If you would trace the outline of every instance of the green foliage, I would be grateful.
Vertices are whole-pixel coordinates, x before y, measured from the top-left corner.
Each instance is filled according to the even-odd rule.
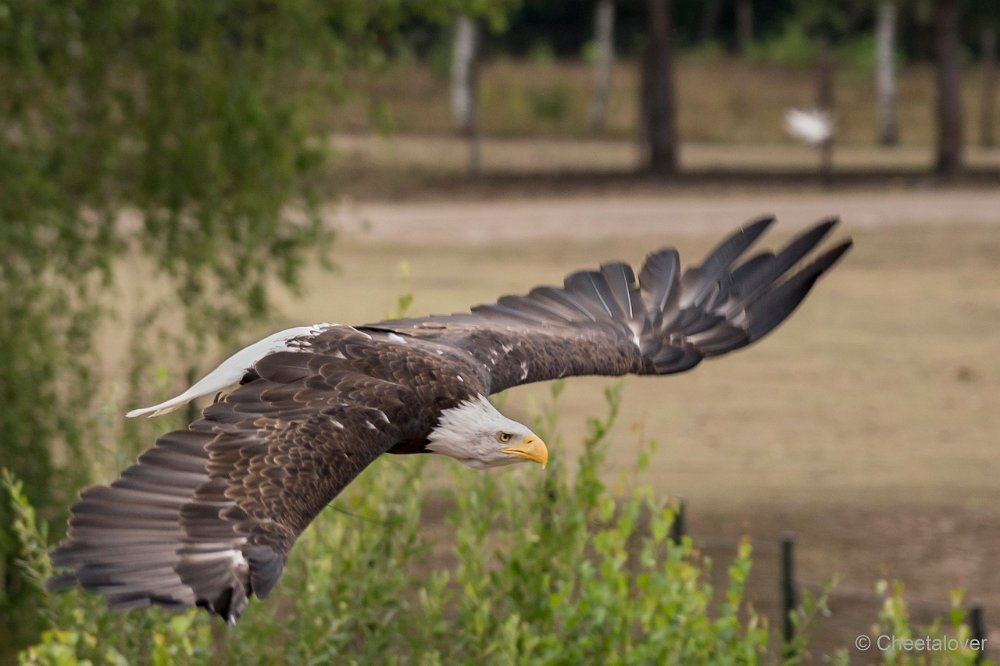
[[[11,524],[13,534],[23,546],[21,550],[21,559],[16,563],[24,575],[24,579],[38,592],[44,592],[45,581],[51,573],[51,569],[46,551],[47,537],[47,524],[39,522],[36,512],[24,492],[23,482],[15,478],[8,468],[1,468],[0,478],[8,498],[7,505],[11,508],[14,519]]]
[[[780,64],[792,67],[809,67],[815,63],[818,53],[817,43],[806,31],[800,22],[790,21],[785,24],[782,32],[766,41],[753,43],[748,50],[748,56],[752,61]]]
[[[836,56],[837,64],[841,71],[847,72],[857,77],[869,77],[876,67],[876,41],[873,33],[863,33],[843,40],[836,48]],[[904,51],[898,50],[894,55],[896,67],[901,68],[906,65],[906,57]]]
[[[563,80],[554,84],[541,88],[532,88],[525,91],[533,117],[538,120],[555,124],[560,122],[568,116],[573,99],[573,91],[570,85]]]
[[[845,69],[866,74],[873,72],[876,66],[876,42],[874,34],[866,33],[844,41],[836,48],[836,56],[838,65],[842,65]],[[897,66],[901,65],[903,61],[900,53],[894,55]]]
[[[396,307],[394,312],[386,316],[386,318],[401,318],[406,316],[412,306],[414,299],[410,277],[410,266],[409,261],[400,261],[399,272],[401,287],[401,291],[397,299]]]
[[[872,635],[891,635],[900,641],[929,637],[933,639],[948,636],[956,639],[955,645],[944,644],[942,649],[906,651],[890,645],[888,649],[880,650],[883,663],[892,665],[909,666],[920,664],[945,665],[971,665],[979,663],[977,652],[966,647],[971,637],[970,627],[965,622],[965,613],[961,606],[963,595],[957,590],[952,593],[952,610],[949,616],[950,631],[944,632],[940,619],[935,619],[931,625],[925,627],[913,626],[903,594],[904,590],[902,583],[881,581],[876,586],[876,590],[883,598],[883,604],[879,614],[879,622],[872,627]]]
[[[715,62],[725,60],[728,56],[725,46],[722,42],[711,40],[700,42],[686,48],[681,52],[681,56],[685,62]]]
[[[827,604],[830,593],[836,586],[836,577],[823,587],[818,596],[808,589],[802,591],[802,601],[798,607],[791,612],[791,618],[794,634],[791,640],[783,645],[781,652],[783,666],[790,666],[802,663],[808,663],[810,657],[809,648],[809,640],[815,624],[820,617],[828,617],[831,613]]]
[[[7,506],[13,517],[11,526],[20,543],[21,558],[16,563],[24,579],[39,595],[35,612],[50,628],[43,631],[36,644],[21,654],[19,660],[23,664],[126,664],[140,662],[158,664],[188,663],[191,659],[206,658],[210,653],[211,639],[208,625],[192,614],[174,615],[160,609],[155,609],[127,614],[109,612],[99,598],[77,592],[44,594],[44,582],[53,574],[46,552],[49,545],[47,525],[39,519],[24,491],[23,483],[15,478],[6,468],[0,476]]]
[[[555,61],[555,54],[551,43],[545,40],[536,40],[532,46],[529,54],[529,58],[535,65],[542,65],[551,63]]]
[[[544,476],[532,465],[486,474],[422,457],[388,457],[365,472],[322,514],[296,545],[280,585],[267,603],[253,603],[237,627],[229,630],[200,610],[175,615],[156,609],[110,613],[95,594],[72,592],[45,596],[44,612],[51,625],[20,657],[22,664],[152,663],[156,664],[391,663],[572,664],[724,663],[754,664],[768,659],[769,625],[744,601],[745,585],[752,566],[750,542],[743,540],[727,570],[727,587],[715,591],[709,581],[712,563],[685,537],[677,544],[670,537],[675,511],[642,486],[614,497],[601,480],[609,434],[620,404],[620,384],[607,389],[608,414],[588,421],[588,433],[572,474],[565,466],[568,457],[558,437],[557,401],[563,384],[553,383],[552,404],[536,419],[536,431],[551,443],[553,464]],[[26,579],[38,584],[49,575],[44,525],[38,523],[19,483],[7,474],[2,478],[16,515],[15,530],[24,544]],[[783,664],[806,661],[811,623],[826,611],[824,594],[809,596],[794,615],[798,637],[783,653]],[[900,586],[887,596],[876,630],[904,637],[912,635]],[[952,635],[968,637],[957,595],[951,621]],[[451,484],[445,484],[428,470],[436,464],[451,465]],[[971,663],[970,653],[950,652],[933,663]],[[915,663],[887,652],[883,664]],[[944,636],[936,624],[919,635]],[[447,507],[447,520],[433,519]]]
[[[442,24],[450,24],[458,15],[465,15],[483,19],[490,30],[497,33],[507,28],[510,14],[521,6],[523,0],[380,0],[385,4],[395,5],[399,10],[407,10],[424,19]],[[364,1],[354,0],[353,4],[364,6]]]
[[[451,73],[451,58],[452,54],[451,43],[442,40],[434,43],[425,57],[425,61],[429,71],[434,80],[441,86],[449,84]]]
[[[802,26],[808,34],[830,40],[838,39],[847,31],[851,24],[854,15],[860,7],[856,0],[794,0],[794,14],[790,21]]]
[[[598,42],[594,39],[590,39],[583,44],[580,50],[580,59],[585,63],[592,66],[597,62],[600,50]]]
[[[0,417],[0,457],[15,467],[45,519],[58,517],[70,496],[89,474],[83,449],[95,434],[89,416],[94,392],[92,336],[103,316],[104,293],[112,286],[116,259],[132,248],[142,249],[170,281],[195,340],[225,331],[266,309],[265,282],[275,277],[292,286],[307,249],[323,250],[327,238],[305,185],[323,156],[308,139],[304,120],[309,101],[328,84],[283,89],[280,78],[293,60],[312,57],[315,64],[335,55],[337,42],[328,31],[313,26],[321,3],[287,3],[269,13],[237,2],[187,4],[114,2],[67,6],[7,1],[0,12],[0,256],[0,372],[5,409]],[[4,626],[10,626],[33,601],[21,582],[14,578],[0,605]],[[0,557],[10,563],[15,548],[9,531],[3,530]],[[294,223],[285,211],[290,203],[300,209]]]
[[[0,290],[0,391],[5,407],[0,416],[0,456],[22,480],[43,522],[59,521],[75,490],[89,477],[100,434],[148,444],[152,429],[145,425],[102,431],[94,425],[94,334],[112,315],[122,256],[142,253],[170,296],[146,301],[138,317],[131,383],[136,389],[150,384],[149,344],[164,346],[162,320],[172,319],[179,351],[191,354],[212,338],[232,342],[269,311],[268,286],[279,283],[297,290],[299,269],[311,255],[325,262],[332,235],[319,214],[327,128],[317,125],[319,110],[345,97],[348,71],[382,66],[398,52],[402,27],[415,19],[449,21],[457,10],[481,17],[498,28],[517,0],[378,0],[296,0],[266,4],[245,0],[175,3],[152,0],[59,4],[12,0],[0,3]],[[5,576],[0,583],[0,645],[15,644],[37,628],[24,624],[25,610],[38,602],[23,579]],[[17,549],[6,506],[0,513],[0,571],[10,567]],[[372,114],[385,119],[384,107],[375,103]]]

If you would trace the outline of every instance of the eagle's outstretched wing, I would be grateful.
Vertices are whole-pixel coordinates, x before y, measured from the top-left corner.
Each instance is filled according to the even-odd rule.
[[[668,374],[693,368],[702,358],[735,350],[760,339],[791,314],[816,282],[851,246],[844,241],[795,269],[835,225],[829,220],[803,233],[778,253],[762,252],[736,263],[773,220],[763,218],[723,241],[700,265],[681,272],[677,252],[671,248],[650,254],[637,278],[628,264],[614,263],[568,275],[562,288],[540,287],[523,296],[507,296],[465,314],[383,322],[359,329],[331,324],[281,332],[243,350],[254,358],[241,387],[212,404],[189,429],[166,434],[112,485],[88,488],[73,508],[68,536],[52,553],[53,565],[70,569],[52,580],[52,587],[78,586],[103,592],[113,607],[202,605],[234,623],[252,594],[265,597],[277,581],[292,543],[318,512],[373,460],[394,447],[424,440],[435,426],[438,412],[470,397],[524,383],[574,375]],[[182,396],[137,413],[167,409],[234,381],[232,361],[244,358],[241,351]]]
[[[68,536],[52,554],[53,565],[71,569],[51,580],[51,588],[77,586],[102,592],[114,608],[158,605],[181,608],[200,604],[234,623],[246,606],[250,593],[265,597],[279,577],[292,543],[318,512],[363,469],[407,434],[407,427],[427,428],[427,424],[413,422],[412,411],[420,412],[418,398],[409,386],[359,371],[357,356],[366,354],[365,335],[347,327],[326,334],[358,338],[357,344],[341,339],[336,356],[302,350],[268,354],[255,365],[253,379],[206,409],[202,418],[185,429],[165,434],[111,485],[87,488],[72,509]]]
[[[597,271],[580,271],[567,276],[562,287],[537,287],[525,295],[508,295],[491,304],[474,307],[471,313],[385,321],[367,327],[459,347],[480,361],[489,372],[491,393],[530,382],[580,375],[667,374],[690,370],[704,358],[731,352],[759,340],[787,318],[809,292],[816,280],[850,248],[851,240],[843,241],[793,271],[837,223],[829,219],[802,233],[777,253],[762,251],[736,263],[775,219],[766,217],[745,226],[719,244],[700,265],[681,271],[678,252],[670,247],[649,255],[637,278],[629,265],[620,262],[606,263]]]

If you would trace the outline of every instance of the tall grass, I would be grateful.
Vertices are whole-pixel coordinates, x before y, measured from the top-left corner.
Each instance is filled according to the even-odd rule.
[[[824,610],[823,599],[810,599],[795,614],[800,637],[778,658],[769,624],[745,601],[745,582],[752,565],[750,542],[743,541],[729,566],[725,590],[714,590],[709,582],[712,563],[698,552],[688,537],[670,539],[675,510],[645,486],[637,485],[615,496],[601,480],[609,434],[620,404],[619,384],[606,390],[607,413],[590,421],[581,456],[570,464],[559,439],[557,401],[563,384],[553,384],[552,402],[536,420],[535,429],[553,446],[553,464],[546,473],[525,465],[488,474],[454,466],[448,483],[429,478],[427,461],[416,457],[387,458],[376,463],[327,509],[297,543],[278,589],[266,603],[253,603],[237,627],[229,630],[199,610],[176,615],[157,609],[112,613],[94,594],[75,592],[47,596],[43,613],[50,628],[19,658],[23,664],[262,664],[391,663],[562,664],[589,663],[628,664],[750,664],[772,659],[798,664],[807,654],[809,620]],[[17,481],[5,475],[4,483],[17,519],[14,529],[24,544],[26,577],[38,586],[51,573],[46,556],[47,539]],[[898,589],[889,598],[883,620],[899,631],[908,624]],[[971,663],[972,654],[954,653],[940,663]],[[426,514],[441,506],[448,507],[445,521],[427,520]],[[641,473],[649,453],[644,451],[634,468]],[[953,624],[967,635],[959,616]]]

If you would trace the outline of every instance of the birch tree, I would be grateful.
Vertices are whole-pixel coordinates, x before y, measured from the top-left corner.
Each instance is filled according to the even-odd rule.
[[[895,62],[897,10],[895,0],[881,0],[878,7],[876,34],[876,86],[877,108],[877,131],[878,143],[883,146],[892,146],[898,143],[898,132],[896,114],[896,95]]]
[[[455,20],[451,70],[451,105],[455,127],[468,141],[468,150],[467,171],[471,174],[478,173],[480,166],[480,149],[477,112],[478,94],[478,65],[479,33],[476,21],[468,16],[464,15]]]
[[[595,33],[596,55],[594,65],[594,89],[588,116],[589,125],[592,131],[598,131],[602,129],[606,121],[607,107],[610,93],[612,69],[614,58],[614,26],[615,4],[614,0],[599,0],[596,8],[594,25]]]

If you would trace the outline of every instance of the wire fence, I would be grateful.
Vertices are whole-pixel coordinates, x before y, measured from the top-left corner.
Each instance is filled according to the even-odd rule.
[[[797,633],[792,617],[806,591],[816,596],[826,591],[830,616],[822,618],[815,627],[810,646],[819,653],[829,653],[845,647],[859,655],[858,637],[871,631],[885,600],[884,596],[873,591],[839,583],[835,586],[800,579],[797,573],[797,541],[794,534],[785,533],[776,541],[754,540],[754,569],[747,585],[747,597],[756,603],[755,610],[772,617],[780,615],[783,645],[791,643]],[[686,535],[690,537],[697,548],[714,560],[731,559],[737,553],[738,541],[724,539],[695,537],[688,533],[688,521],[685,501],[679,500],[677,506],[677,513],[670,537],[677,543]],[[912,626],[928,626],[939,619],[949,617],[954,608],[947,601],[927,599],[906,595],[905,599]],[[963,606],[965,621],[969,626],[972,638],[979,647],[976,664],[987,658],[989,632],[985,620],[987,608],[981,602]]]

